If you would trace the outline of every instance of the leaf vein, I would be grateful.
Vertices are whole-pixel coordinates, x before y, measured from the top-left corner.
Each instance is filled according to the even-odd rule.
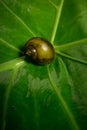
[[[15,13],[5,4],[2,0],[0,0],[0,1],[5,8],[14,16],[15,16],[20,23],[30,32],[33,36],[36,36],[34,32],[28,27],[30,26],[27,26],[25,22]]]
[[[57,9],[57,6],[50,0],[48,0],[51,5]]]
[[[57,49],[60,50],[61,50],[73,47],[74,46],[76,46],[82,44],[87,44],[87,38],[83,39],[76,41],[64,44],[65,45],[55,46],[56,51]]]
[[[18,58],[4,63],[0,64],[0,72],[13,69],[18,68],[18,67],[23,65],[24,63],[24,57],[20,57],[22,58]]]
[[[18,52],[24,53],[22,51],[11,44],[4,40],[5,39],[0,38],[0,41],[6,45],[8,47],[12,49],[17,51]]]
[[[53,28],[51,36],[50,42],[53,44],[56,34],[58,27],[61,15],[63,6],[64,0],[61,0],[61,3],[59,9],[57,6],[56,11],[56,15]]]
[[[76,62],[81,63],[87,65],[87,61],[80,59],[77,58],[64,53],[57,51],[56,52],[57,54],[61,56],[65,57]]]
[[[17,69],[14,69],[13,73],[12,74],[11,78],[9,82],[9,84],[6,89],[4,97],[4,100],[3,111],[2,124],[1,130],[5,130],[6,126],[6,118],[8,106],[8,102],[11,89],[12,85],[13,82],[17,71]]]
[[[74,128],[74,130],[79,130],[79,128],[77,124],[73,115],[67,105],[59,91],[58,88],[55,83],[53,79],[52,78],[49,67],[48,65],[47,68],[49,79],[54,91],[56,94],[58,98],[58,102],[59,100],[60,102],[67,114]]]

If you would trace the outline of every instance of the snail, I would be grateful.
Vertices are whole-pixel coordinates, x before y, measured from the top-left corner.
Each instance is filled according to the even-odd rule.
[[[55,53],[54,49],[51,43],[46,40],[42,38],[36,37],[33,38],[29,40],[28,41],[25,45],[24,52],[25,56],[30,60],[35,63],[39,65],[45,65],[51,63],[53,61]]]

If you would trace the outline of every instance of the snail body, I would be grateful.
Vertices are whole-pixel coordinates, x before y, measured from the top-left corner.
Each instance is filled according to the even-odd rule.
[[[41,65],[45,65],[51,63],[54,58],[55,53],[54,50],[53,46],[47,41],[43,39],[38,37],[35,37],[31,39],[26,43],[24,53],[27,57],[35,63]]]

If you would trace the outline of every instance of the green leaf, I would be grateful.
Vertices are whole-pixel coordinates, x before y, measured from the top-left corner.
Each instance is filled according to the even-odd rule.
[[[87,86],[87,49],[87,4],[87,0],[72,0],[74,1],[66,0],[30,0],[0,0],[0,129],[3,130],[50,130],[64,130],[62,129],[71,130],[87,130],[87,90],[86,92]],[[27,40],[35,36],[38,37],[42,37],[48,40],[53,44],[55,51],[55,57],[54,61],[50,65],[44,66],[38,66],[32,63],[27,62],[23,54],[23,48]]]

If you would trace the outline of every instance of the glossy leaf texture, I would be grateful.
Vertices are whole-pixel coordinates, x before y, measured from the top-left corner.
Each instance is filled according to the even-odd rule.
[[[71,130],[87,130],[87,68],[87,1],[85,0],[38,0],[0,0],[0,130],[59,130],[64,130],[62,129]],[[56,53],[54,61],[49,65],[43,66],[39,66],[25,60],[23,53],[23,48],[26,42],[33,37],[41,37],[46,39],[50,41],[53,45]]]

